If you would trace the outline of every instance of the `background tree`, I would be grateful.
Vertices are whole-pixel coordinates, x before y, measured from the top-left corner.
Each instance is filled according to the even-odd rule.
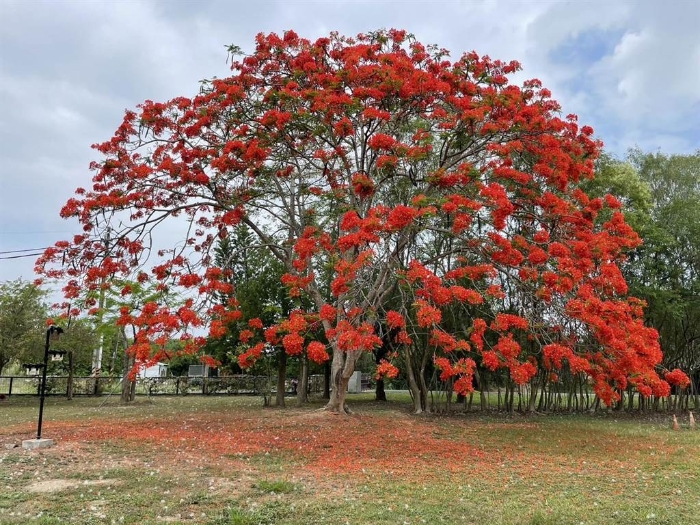
[[[643,243],[629,253],[629,259],[621,266],[630,288],[630,293],[644,300],[648,305],[645,312],[646,323],[658,330],[664,354],[663,366],[668,370],[679,368],[689,371],[694,378],[693,389],[697,393],[700,368],[700,352],[697,347],[700,336],[700,158],[700,153],[689,155],[665,155],[661,153],[645,153],[638,149],[630,150],[626,161],[620,161],[607,157],[601,159],[595,180],[587,183],[587,190],[593,194],[612,193],[625,204],[625,216],[643,238]]]
[[[273,257],[267,247],[259,245],[259,240],[245,224],[233,228],[231,235],[219,239],[215,251],[215,264],[224,270],[227,281],[236,291],[219,295],[220,304],[224,306],[231,300],[236,300],[242,315],[242,320],[227,325],[228,333],[221,337],[210,338],[204,350],[214,356],[233,372],[241,372],[238,356],[233,350],[240,347],[242,353],[249,348],[249,337],[245,335],[246,341],[241,349],[241,330],[246,334],[251,333],[248,321],[253,319],[260,320],[261,330],[272,326],[291,312],[294,306],[294,302],[281,282],[281,277],[286,272],[280,261]],[[275,403],[279,407],[285,405],[284,397],[286,388],[287,355],[281,347],[269,347],[266,357],[265,373],[274,368],[277,372],[277,391]]]
[[[9,363],[32,362],[38,362],[43,355],[44,341],[47,316],[47,308],[44,302],[46,295],[45,291],[31,283],[18,279],[0,283],[0,375]]]
[[[92,370],[92,362],[91,358],[93,351],[100,342],[98,333],[93,324],[89,319],[71,319],[65,326],[65,331],[60,340],[61,347],[65,349],[66,353],[66,357],[62,363],[68,375],[67,380],[66,396],[69,400],[73,398],[74,386],[74,378],[75,374],[86,376],[91,374]]]
[[[490,371],[504,370],[513,385],[527,384],[536,374],[539,360],[551,371],[564,367],[591,377],[596,394],[608,405],[619,399],[618,390],[632,384],[644,395],[668,395],[670,385],[655,372],[662,358],[656,331],[645,327],[640,303],[626,299],[627,287],[616,262],[640,240],[624,219],[615,197],[590,198],[575,184],[592,175],[599,148],[588,126],[579,127],[574,116],[559,117],[560,107],[536,79],[510,86],[507,77],[519,69],[517,62],[504,63],[469,53],[449,62],[446,51],[425,46],[404,32],[391,29],[348,38],[336,34],[310,42],[291,32],[257,36],[255,53],[232,63],[232,77],[205,82],[194,98],[179,97],[165,103],[146,101],[137,112],[128,111],[114,138],[95,147],[105,158],[92,166],[95,171],[92,190],[79,189],[62,210],[63,217],[76,217],[85,232],[46,251],[36,267],[48,275],[67,275],[66,297],[98,287],[105,275],[138,275],[161,290],[180,289],[200,299],[178,309],[147,302],[136,317],[125,307],[121,322],[134,323],[136,345],[145,351],[185,330],[193,352],[202,347],[192,328],[206,323],[210,337],[221,337],[244,315],[225,270],[215,263],[214,246],[242,223],[286,270],[281,279],[290,296],[309,301],[263,332],[266,343],[320,363],[332,357],[330,411],[346,411],[346,388],[360,355],[382,345],[374,329],[377,323],[400,328],[395,340],[405,349],[412,348],[411,326],[422,335],[442,378],[451,380],[456,393],[470,393],[477,361]],[[463,316],[457,335],[444,329],[444,310],[457,303],[487,305],[494,318]],[[153,250],[153,232],[166,221],[182,228],[182,241],[159,250],[160,260],[147,272],[142,270]],[[112,243],[106,244],[94,219],[99,216],[112,233]],[[405,290],[400,309],[388,309],[397,288]],[[251,362],[264,351],[258,342],[245,355]],[[62,270],[53,264],[65,259],[71,265]],[[609,213],[609,220],[597,223],[600,213]],[[320,326],[324,340],[313,340]],[[217,298],[229,294],[225,306]],[[394,373],[389,363],[382,372]]]
[[[668,368],[680,367],[697,373],[700,369],[700,252],[700,152],[690,155],[645,154],[638,150],[633,150],[628,157],[650,189],[652,198],[651,217],[654,228],[645,238],[644,251],[637,256],[639,263],[637,272],[631,277],[632,285],[639,288],[640,295],[648,301],[647,319],[658,328],[665,353],[665,363]]]

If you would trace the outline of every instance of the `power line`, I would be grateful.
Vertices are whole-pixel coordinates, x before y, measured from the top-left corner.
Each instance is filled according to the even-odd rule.
[[[4,251],[0,251],[0,255],[10,254],[14,253],[31,252],[39,251],[48,249],[46,248],[48,247],[44,247],[40,248],[24,249],[16,250]]]
[[[36,234],[59,233],[75,233],[75,230],[44,230],[40,231],[0,231],[0,235],[19,235]]]
[[[37,257],[43,254],[43,252],[36,252],[38,253],[33,253],[20,255],[8,256],[4,256],[0,257],[0,260],[14,259],[30,257]]]

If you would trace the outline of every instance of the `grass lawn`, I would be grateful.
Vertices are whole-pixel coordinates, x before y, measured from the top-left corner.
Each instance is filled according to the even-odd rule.
[[[389,403],[372,403],[371,395],[349,396],[355,415],[346,417],[318,411],[321,401],[302,408],[262,409],[259,397],[193,397],[138,399],[132,406],[120,406],[117,398],[47,399],[43,435],[58,441],[53,448],[36,451],[0,448],[0,524],[113,523],[302,524],[457,524],[700,524],[700,430],[671,431],[669,414],[656,415],[643,419],[624,414],[525,416],[480,415],[412,416],[407,398],[389,392]],[[39,401],[31,396],[0,400],[0,443],[18,443],[34,435]]]

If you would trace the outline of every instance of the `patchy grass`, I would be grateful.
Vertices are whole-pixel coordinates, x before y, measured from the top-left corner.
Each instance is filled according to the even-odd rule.
[[[272,481],[261,480],[261,481],[257,483],[256,488],[265,493],[269,493],[282,494],[291,493],[294,489],[294,484],[284,480]]]
[[[412,416],[406,398],[390,393],[389,403],[374,403],[368,395],[351,398],[357,414],[347,417],[318,411],[321,401],[302,408],[263,409],[258,398],[196,396],[140,399],[132,406],[120,406],[117,398],[64,400],[50,397],[45,408],[44,435],[58,441],[54,448],[31,452],[20,449],[0,449],[0,524],[115,523],[303,524],[312,523],[393,524],[447,523],[514,524],[700,523],[700,471],[698,467],[699,431],[671,431],[669,415],[655,415],[643,420],[623,414],[509,417],[496,415]],[[35,398],[14,398],[3,401],[0,443],[16,443],[33,436],[37,412]]]

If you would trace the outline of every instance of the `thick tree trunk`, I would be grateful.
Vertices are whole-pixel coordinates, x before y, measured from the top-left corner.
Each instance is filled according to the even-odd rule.
[[[624,407],[625,399],[625,391],[622,389],[618,389],[618,392],[620,396],[620,398],[616,403],[614,407],[614,410],[618,411],[622,411]]]
[[[350,414],[351,412],[346,403],[347,388],[351,377],[354,371],[356,362],[363,351],[359,350],[344,352],[334,349],[331,369],[332,389],[326,409],[332,412]]]
[[[276,406],[281,407],[285,407],[286,376],[286,369],[287,355],[285,351],[281,349],[279,366],[278,371],[276,401]]]

